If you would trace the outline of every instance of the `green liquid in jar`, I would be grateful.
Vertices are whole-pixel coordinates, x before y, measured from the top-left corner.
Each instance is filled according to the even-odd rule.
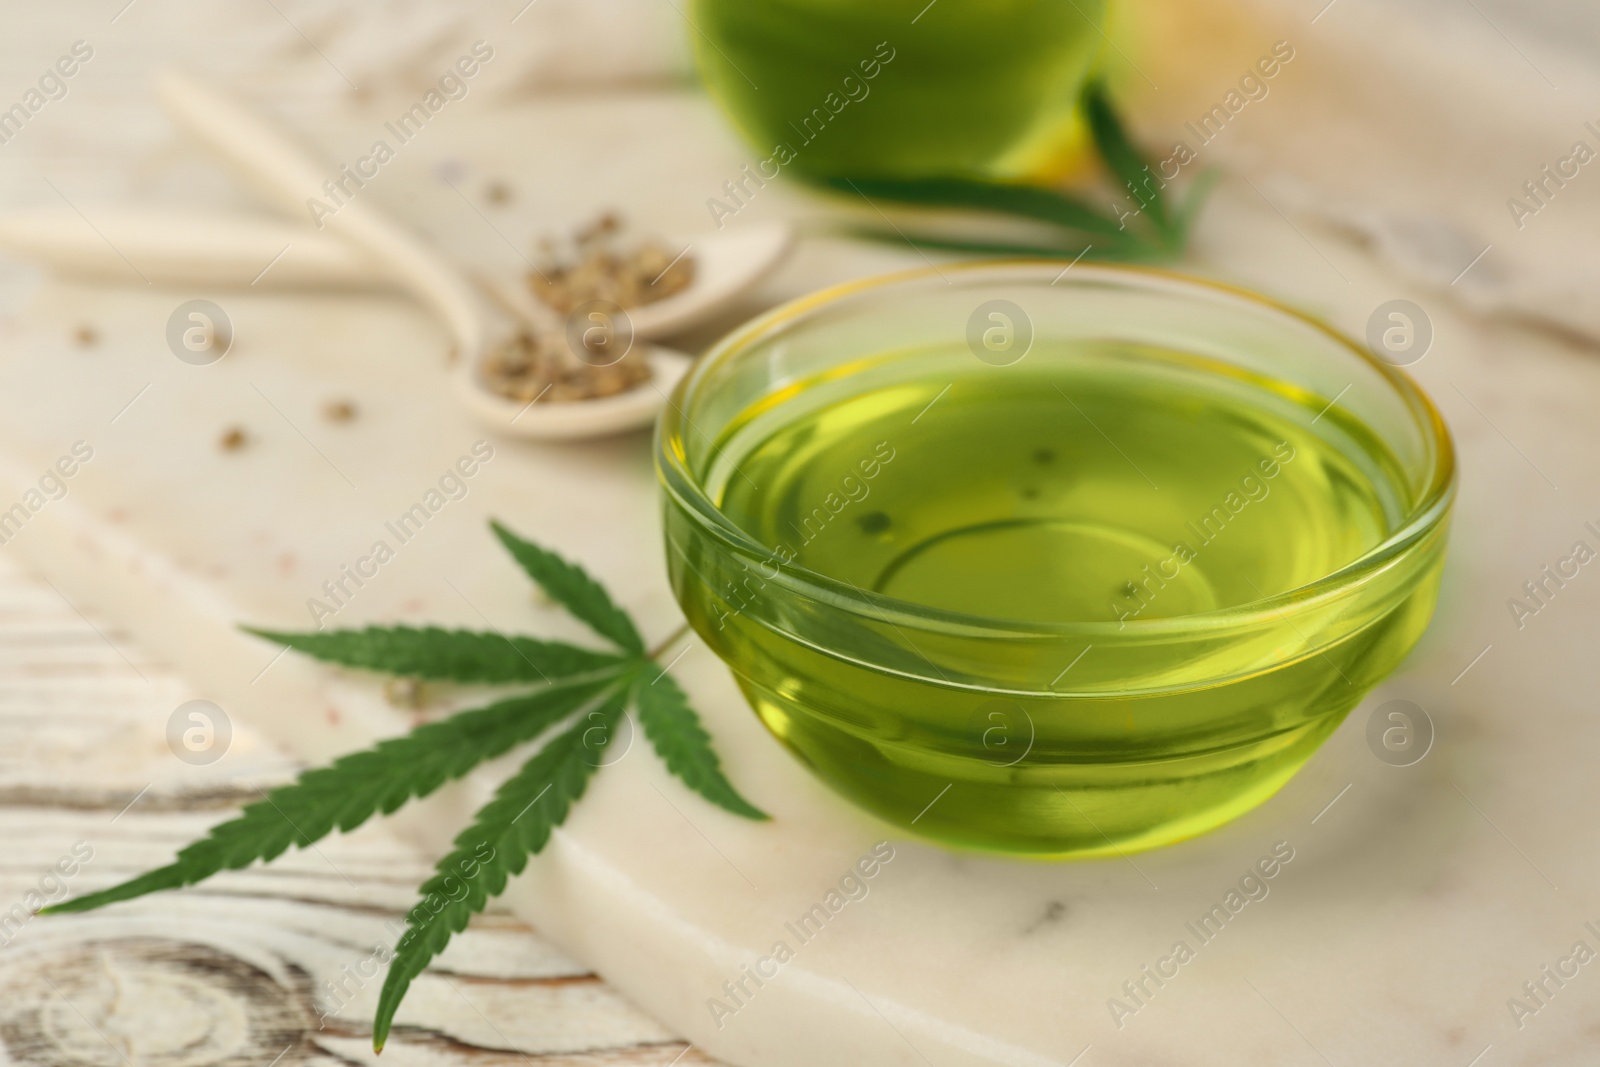
[[[1082,134],[1076,111],[1079,95],[1105,41],[1106,0],[943,0],[931,5],[925,0],[695,0],[690,10],[695,30],[690,37],[704,81],[761,158],[773,163],[761,172],[771,178],[774,167],[827,177],[977,175],[1008,179],[1045,176],[1069,167]]]
[[[959,637],[871,623],[822,645],[787,638],[781,588],[754,570],[724,575],[676,575],[682,602],[772,732],[837,790],[902,826],[937,797],[914,831],[957,844],[1020,853],[1083,855],[1156,846],[1220,825],[1272,795],[1417,640],[1433,608],[1442,551],[1359,621],[1338,604],[1288,620],[1267,610],[1245,637],[1125,640],[1126,628],[1235,608],[1325,579],[1386,540],[1415,504],[1395,456],[1361,423],[1322,398],[1182,353],[1104,344],[1040,344],[1018,365],[985,366],[964,350],[896,352],[769,395],[732,420],[716,444],[703,481],[721,513],[780,560],[887,599],[882,604],[959,623],[1107,624],[1120,636],[1097,650],[1091,638],[1041,637],[973,646]]]

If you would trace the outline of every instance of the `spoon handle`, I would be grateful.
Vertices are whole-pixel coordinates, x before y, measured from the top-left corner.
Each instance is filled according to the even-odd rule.
[[[168,70],[157,76],[156,90],[171,116],[228,162],[284,210],[312,219],[311,208],[315,200],[336,209],[315,219],[321,230],[333,233],[365,251],[379,269],[435,311],[450,329],[461,357],[473,362],[485,343],[484,311],[464,276],[447,261],[368,202],[335,189],[330,174],[281,131],[214,88],[184,73]]]
[[[94,227],[88,226],[74,210],[37,210],[0,215],[0,249],[64,273],[119,280],[141,280],[128,265],[130,259],[144,278],[154,283],[239,288],[368,288],[387,284],[390,280],[377,272],[369,256],[348,242],[312,228],[240,215],[98,207],[93,209]]]

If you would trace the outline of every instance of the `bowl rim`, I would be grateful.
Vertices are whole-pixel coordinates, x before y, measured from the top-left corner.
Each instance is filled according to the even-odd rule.
[[[1246,287],[1163,268],[1121,264],[1077,264],[1069,267],[1081,280],[1098,279],[1146,285],[1157,283],[1228,299],[1304,325],[1375,370],[1406,405],[1423,435],[1431,461],[1426,488],[1404,521],[1387,538],[1344,566],[1320,578],[1279,593],[1211,611],[1149,619],[1043,623],[941,609],[874,592],[782,559],[732,522],[712,502],[688,468],[684,453],[668,445],[688,421],[685,408],[689,395],[719,366],[775,333],[816,312],[866,292],[964,275],[1013,271],[1043,274],[1055,270],[1054,260],[1003,258],[949,263],[883,273],[830,286],[778,305],[730,332],[699,357],[675,387],[655,428],[654,451],[659,481],[703,529],[734,550],[760,559],[780,572],[784,585],[799,586],[805,595],[844,610],[868,615],[891,625],[970,636],[1099,637],[1104,640],[1150,637],[1259,623],[1271,615],[1282,619],[1287,608],[1302,610],[1374,577],[1441,524],[1453,503],[1459,477],[1451,433],[1433,402],[1411,377],[1319,317]]]

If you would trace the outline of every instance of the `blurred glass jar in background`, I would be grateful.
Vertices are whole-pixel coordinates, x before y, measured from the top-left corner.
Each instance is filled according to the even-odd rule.
[[[1076,105],[1103,46],[1108,0],[880,0],[694,0],[692,14],[696,60],[708,89],[763,158],[762,172],[770,178],[778,167],[821,178],[966,176],[1006,180],[1051,179],[1070,169],[1084,141]]]

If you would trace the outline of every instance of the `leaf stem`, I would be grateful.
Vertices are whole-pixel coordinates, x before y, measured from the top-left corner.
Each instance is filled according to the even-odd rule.
[[[669,649],[685,636],[690,630],[690,625],[685,622],[645,654],[647,659],[653,660]]]

